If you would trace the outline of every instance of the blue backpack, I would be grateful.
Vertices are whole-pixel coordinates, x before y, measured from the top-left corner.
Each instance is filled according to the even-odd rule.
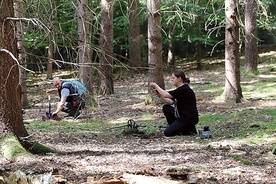
[[[77,94],[81,95],[80,96],[85,94],[86,92],[86,88],[82,83],[77,80],[69,80],[67,81],[66,81],[62,84],[65,85],[67,84],[65,83],[69,84],[68,83],[72,85],[72,87],[76,90]]]

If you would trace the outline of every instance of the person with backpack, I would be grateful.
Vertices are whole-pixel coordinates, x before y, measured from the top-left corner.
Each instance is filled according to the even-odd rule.
[[[164,134],[167,137],[179,135],[194,135],[198,133],[196,128],[196,124],[197,124],[199,120],[195,94],[193,90],[189,86],[190,80],[186,77],[184,72],[181,70],[176,70],[172,75],[171,80],[176,88],[176,89],[170,91],[166,91],[158,86],[156,83],[152,82],[148,85],[155,90],[157,96],[161,99],[166,103],[163,107],[163,112],[165,116],[169,126],[165,129]]]
[[[55,77],[52,82],[52,84],[56,87],[51,89],[46,89],[46,94],[49,95],[57,91],[59,95],[60,99],[60,101],[57,106],[57,108],[52,114],[53,117],[57,116],[59,112],[63,111],[67,113],[66,117],[77,119],[81,115],[80,110],[84,108],[85,106],[85,97],[86,89],[84,85],[80,82],[76,80],[63,80],[57,77]]]

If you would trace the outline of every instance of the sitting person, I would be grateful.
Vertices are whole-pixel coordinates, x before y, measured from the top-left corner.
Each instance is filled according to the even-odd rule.
[[[196,98],[193,90],[189,86],[190,80],[187,78],[182,70],[176,70],[172,75],[171,79],[176,89],[168,92],[159,87],[156,83],[152,82],[149,84],[156,92],[157,96],[163,100],[167,104],[163,106],[163,112],[169,125],[164,132],[164,136],[189,135],[194,135],[198,133],[195,125],[199,122],[198,113],[196,102]],[[174,107],[170,106],[174,104]]]
[[[57,77],[55,77],[52,82],[53,84],[56,88],[48,89],[47,88],[46,93],[49,95],[54,92],[58,91],[59,97],[60,97],[60,101],[57,106],[57,108],[52,114],[53,117],[57,116],[57,114],[61,111],[68,113],[65,117],[71,117],[76,119],[82,114],[78,111],[85,107],[85,93],[86,89],[83,84],[82,84],[78,81],[66,81],[61,79]],[[82,90],[77,89],[79,85]]]

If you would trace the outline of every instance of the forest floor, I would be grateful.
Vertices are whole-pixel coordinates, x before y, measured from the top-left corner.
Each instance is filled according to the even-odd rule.
[[[41,117],[48,111],[48,102],[44,92],[46,88],[51,87],[50,82],[42,79],[35,83],[30,92],[33,97],[29,100],[33,107],[25,110],[24,121],[29,132],[38,142],[60,151],[56,154],[36,155],[14,160],[4,160],[0,155],[0,162],[5,170],[10,171],[20,170],[26,173],[50,173],[54,171],[64,176],[68,183],[84,183],[88,180],[107,180],[111,178],[127,178],[127,174],[149,176],[160,180],[147,180],[137,179],[142,183],[182,183],[276,183],[276,157],[271,152],[276,143],[275,139],[276,131],[273,132],[260,142],[251,142],[246,139],[236,139],[232,136],[224,136],[222,131],[228,131],[227,127],[223,128],[218,125],[210,128],[214,133],[211,139],[200,139],[200,136],[178,136],[171,138],[163,136],[163,128],[166,124],[161,109],[163,104],[153,105],[144,105],[147,97],[147,76],[143,74],[138,74],[133,77],[126,75],[115,74],[118,76],[114,88],[115,94],[108,96],[94,96],[97,106],[88,106],[79,120],[65,120],[61,122],[51,121],[41,121]],[[275,87],[270,96],[263,96],[257,91],[245,93],[246,102],[237,104],[218,101],[216,97],[223,93],[224,81],[224,64],[215,64],[211,67],[200,71],[184,69],[191,80],[191,87],[196,91],[200,116],[208,115],[212,116],[229,114],[248,109],[252,110],[270,108],[276,108]],[[260,63],[259,68],[261,73],[253,80],[249,81],[245,78],[241,78],[242,88],[272,78],[276,81],[275,63],[270,71],[266,69],[272,63]],[[129,119],[133,119],[140,125],[152,126],[154,131],[140,135],[123,134],[124,127],[117,127],[126,124]],[[188,177],[188,181],[173,180],[165,173],[169,169],[183,169]],[[169,72],[165,74],[166,89],[172,89]],[[198,129],[202,129],[209,122],[203,119],[198,125]],[[59,98],[53,96],[52,105],[54,109]],[[228,125],[238,126],[228,119],[224,119],[220,122],[230,121]],[[221,87],[217,90],[211,90],[213,84]],[[146,127],[138,127],[141,131],[151,129]],[[245,164],[244,160],[249,160],[251,164]],[[276,123],[274,115],[273,120],[268,122]],[[90,128],[93,122],[96,128]],[[60,72],[55,75],[65,75]],[[43,128],[45,125],[49,129]]]

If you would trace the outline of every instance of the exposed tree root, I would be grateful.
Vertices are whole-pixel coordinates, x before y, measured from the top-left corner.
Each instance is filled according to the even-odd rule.
[[[40,154],[53,153],[57,153],[57,151],[51,148],[45,146],[37,142],[32,136],[27,136],[29,137],[20,137],[20,141],[24,148],[28,151],[33,154]]]
[[[45,146],[41,144],[36,141],[31,140],[31,138],[29,137],[20,139],[20,142],[17,138],[17,137],[12,134],[4,134],[0,139],[0,154],[4,157],[8,159],[12,159],[17,157],[20,156],[31,156],[31,154],[40,154],[53,153],[57,153],[57,151],[51,148]]]
[[[8,159],[12,159],[18,156],[24,155],[25,156],[31,156],[31,154],[24,149],[18,140],[14,135],[10,134],[4,134],[0,139],[0,154],[4,157]]]

